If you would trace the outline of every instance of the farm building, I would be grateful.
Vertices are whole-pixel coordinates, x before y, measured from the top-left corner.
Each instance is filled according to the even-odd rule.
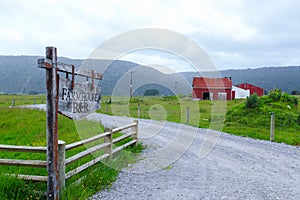
[[[262,96],[264,95],[264,91],[263,88],[258,87],[248,83],[244,83],[242,84],[236,85],[237,87],[247,90],[249,89],[250,90],[250,94],[258,93],[257,94],[258,96]]]
[[[235,95],[233,90],[232,92],[232,82],[231,78],[215,78],[199,77],[195,77],[193,78],[192,93],[192,98],[194,99],[207,100],[230,100],[234,99]]]
[[[245,99],[250,96],[250,91],[248,88],[247,90],[240,88],[236,86],[232,86],[232,90],[235,91],[235,99]]]

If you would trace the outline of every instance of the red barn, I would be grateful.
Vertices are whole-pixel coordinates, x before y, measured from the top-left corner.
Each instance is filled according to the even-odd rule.
[[[194,77],[193,80],[192,97],[193,99],[212,100],[230,100],[234,99],[234,93],[232,90],[232,82],[231,78],[216,78],[198,77]]]
[[[264,89],[253,85],[248,83],[244,83],[236,86],[238,87],[246,90],[248,89],[250,90],[250,94],[258,93],[256,94],[259,96],[263,96],[264,94]]]

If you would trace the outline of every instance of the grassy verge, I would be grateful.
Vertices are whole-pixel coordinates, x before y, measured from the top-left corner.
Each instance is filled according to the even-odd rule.
[[[122,116],[138,117],[138,107],[140,107],[140,118],[167,121],[186,124],[187,108],[189,109],[189,124],[196,127],[207,128],[211,127],[211,120],[217,120],[217,116],[225,116],[226,112],[235,106],[243,102],[243,100],[223,101],[211,101],[207,100],[203,101],[194,101],[189,97],[148,97],[134,98],[131,100],[125,98],[127,97],[113,97],[111,104],[106,103],[109,101],[109,97],[103,97],[101,104],[101,108],[98,112],[107,114],[111,115]],[[223,121],[219,122],[223,124]]]
[[[248,112],[231,112],[237,107],[245,105],[245,100],[221,101],[194,101],[187,97],[136,97],[130,100],[125,97],[112,97],[110,104],[109,102],[109,97],[103,97],[101,105],[101,109],[97,112],[99,112],[111,115],[137,117],[138,115],[138,107],[140,107],[140,118],[175,122],[185,124],[186,122],[187,108],[189,108],[189,125],[202,128],[209,128],[237,135],[260,139],[269,140],[270,136],[270,113],[275,112],[276,117],[275,138],[275,142],[283,142],[287,144],[296,145],[300,145],[300,126],[295,123],[297,112],[300,116],[300,106],[297,107],[291,106],[293,114],[287,112],[287,104],[280,105],[280,103],[265,103],[265,107],[258,112],[252,112],[255,110],[248,110]]]
[[[5,102],[3,96],[1,96],[0,117],[0,144],[4,144],[28,146],[46,146],[46,115],[44,111],[34,110],[19,108],[8,108],[11,97],[7,97]],[[119,170],[131,163],[135,162],[137,153],[142,151],[142,145],[138,144],[135,148],[128,148],[115,156],[113,160],[100,163],[85,171],[71,178],[66,181],[66,188],[60,199],[86,199],[93,194],[101,189],[109,187],[115,179]],[[0,199],[46,199],[44,195],[46,188],[46,183],[42,183],[20,180],[14,177],[9,177],[4,174],[10,174],[47,175],[46,169],[27,167],[0,166]],[[75,122],[63,116],[59,115],[59,139],[65,141],[67,144],[84,139],[103,132],[104,128],[99,123],[85,120]],[[0,158],[40,160],[46,160],[46,155],[38,153],[4,152],[0,152]],[[104,153],[100,151],[94,154],[79,160],[67,166],[66,172],[67,172],[95,158],[96,156]],[[66,156],[67,158],[89,147],[88,145],[67,151]],[[115,134],[114,137],[118,137],[122,134]],[[94,145],[104,141],[97,141]],[[122,145],[122,141],[115,145]],[[77,182],[81,177],[81,182]],[[13,96],[17,99],[18,96]]]
[[[270,138],[270,123],[271,113],[275,113],[275,142],[282,142],[287,144],[296,145],[300,145],[300,121],[298,121],[300,116],[299,106],[294,104],[294,97],[286,94],[283,94],[281,98],[279,97],[275,100],[268,96],[261,97],[255,101],[257,101],[253,107],[247,107],[246,102],[242,104],[238,105],[234,107],[227,113],[226,118],[225,125],[223,131],[231,133],[237,135],[247,136],[260,139],[269,140]]]

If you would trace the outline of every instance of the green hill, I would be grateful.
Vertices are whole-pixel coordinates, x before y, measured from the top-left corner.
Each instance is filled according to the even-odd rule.
[[[270,136],[270,117],[273,112],[275,116],[275,141],[298,145],[300,140],[300,110],[298,104],[298,99],[295,97],[285,93],[284,94],[279,90],[272,90],[269,94],[260,98],[254,95],[250,96],[245,103],[235,106],[231,110],[227,112],[225,124],[224,131],[238,135],[248,136],[251,137],[268,140]]]
[[[112,93],[120,95],[129,95],[129,87],[130,77],[128,72],[131,70],[136,71],[133,76],[133,91],[134,95],[139,96],[143,95],[147,89],[159,89],[160,95],[167,96],[175,94],[173,93],[187,95],[191,94],[191,90],[192,80],[194,76],[202,76],[197,72],[186,72],[170,74],[164,74],[159,71],[149,67],[140,65],[136,63],[119,60],[92,60],[72,59],[59,57],[57,61],[69,64],[73,64],[76,66],[82,66],[86,68],[92,68],[104,74],[104,78],[99,82],[102,89],[102,95],[111,95]],[[0,92],[12,94],[16,93],[29,94],[45,94],[45,71],[37,67],[37,60],[44,56],[0,56]],[[289,93],[293,91],[300,91],[300,66],[291,66],[289,67],[268,67],[252,69],[228,70],[220,71],[221,76],[232,78],[234,84],[247,83],[253,84],[263,88],[267,91],[275,88],[279,88],[283,91]]]

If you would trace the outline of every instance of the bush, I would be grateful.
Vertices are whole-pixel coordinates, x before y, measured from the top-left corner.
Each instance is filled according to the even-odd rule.
[[[300,126],[300,115],[299,113],[297,120],[298,125]]]
[[[292,106],[293,106],[297,107],[298,105],[298,99],[294,96],[292,96],[286,93],[284,93],[283,95],[282,93],[281,100],[282,101]]]
[[[246,107],[249,108],[254,108],[259,106],[259,99],[257,94],[255,92],[252,96],[251,94],[249,98],[248,96],[246,102]]]
[[[131,98],[130,101],[130,103],[138,103],[143,102],[143,100],[138,98]]]
[[[282,93],[281,89],[275,89],[270,91],[268,96],[274,101],[279,101],[282,95]]]

